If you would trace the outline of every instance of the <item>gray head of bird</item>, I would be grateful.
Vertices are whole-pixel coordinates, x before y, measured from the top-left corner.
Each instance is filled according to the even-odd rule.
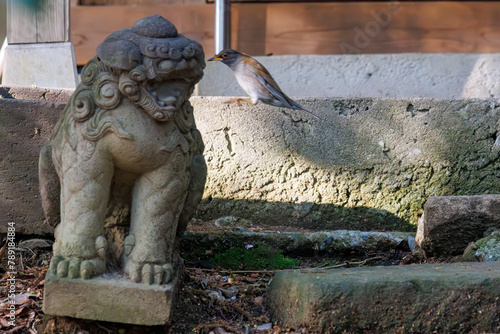
[[[217,55],[207,60],[210,61],[220,61],[231,68],[234,65],[239,61],[243,59],[246,55],[232,49],[225,49],[221,51],[217,54]]]

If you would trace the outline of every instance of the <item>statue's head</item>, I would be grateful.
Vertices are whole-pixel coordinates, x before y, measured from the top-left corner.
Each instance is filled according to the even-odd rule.
[[[174,115],[183,105],[192,94],[195,84],[202,78],[205,65],[203,49],[200,44],[179,34],[173,24],[159,15],[155,15],[138,20],[131,29],[125,29],[111,33],[97,49],[97,56],[87,63],[82,72],[81,82],[88,87],[92,87],[94,99],[98,107],[108,109],[116,107],[119,102],[115,93],[121,92],[120,100],[124,96],[129,99],[131,103],[143,109],[152,117],[158,121],[170,121]]]

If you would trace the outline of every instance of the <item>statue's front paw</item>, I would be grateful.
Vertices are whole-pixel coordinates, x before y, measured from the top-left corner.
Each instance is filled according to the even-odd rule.
[[[135,244],[135,239],[132,234],[124,239],[124,252],[123,257],[125,272],[129,277],[131,281],[136,283],[155,284],[159,285],[168,283],[172,279],[173,271],[173,266],[167,263],[161,264],[154,262],[138,262],[133,260],[130,256]]]
[[[107,243],[105,237],[99,236],[96,240],[96,257],[92,259],[82,259],[78,257],[65,257],[61,255],[57,255],[51,260],[50,267],[50,271],[61,278],[68,278],[73,279],[77,278],[88,279],[98,276],[104,273],[106,268],[106,257]]]
[[[159,285],[163,284],[167,284],[172,278],[173,268],[171,264],[165,264],[161,265],[152,263],[135,263],[130,261],[126,271],[131,281],[136,283],[155,284]]]

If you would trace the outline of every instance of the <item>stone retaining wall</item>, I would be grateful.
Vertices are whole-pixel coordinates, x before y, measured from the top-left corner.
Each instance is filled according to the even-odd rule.
[[[498,136],[500,103],[496,100],[375,99],[311,99],[299,100],[302,105],[320,116],[323,120],[316,120],[304,113],[275,108],[264,105],[227,105],[223,98],[192,98],[197,115],[197,121],[204,138],[209,169],[206,197],[200,208],[201,215],[206,218],[229,214],[272,223],[329,229],[390,229],[413,230],[428,196],[498,193],[500,189],[499,164],[500,140]]]
[[[44,223],[44,218],[38,191],[38,155],[42,146],[50,140],[52,129],[64,108],[65,103],[55,102],[27,101],[4,98],[0,100],[0,233],[6,233],[8,222],[16,222],[16,232],[22,234],[38,234],[53,233],[53,229],[49,225]]]
[[[229,215],[266,223],[324,229],[393,230],[414,230],[427,197],[438,195],[468,195],[500,192],[499,163],[500,141],[497,137],[500,117],[500,100],[370,99],[303,99],[298,101],[323,119],[318,121],[304,113],[262,105],[255,106],[227,104],[227,98],[213,97],[195,97],[191,100],[195,109],[197,125],[203,135],[209,172],[205,196],[198,213],[199,218],[212,219]],[[53,127],[65,104],[46,101],[28,101],[4,98],[0,100],[0,232],[5,232],[7,221],[16,221],[18,233],[40,234],[53,232],[44,222],[38,194],[37,173],[38,153],[42,145],[48,141]]]

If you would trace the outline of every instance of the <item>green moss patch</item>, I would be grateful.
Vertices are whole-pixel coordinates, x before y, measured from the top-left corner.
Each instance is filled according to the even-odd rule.
[[[223,253],[214,256],[214,262],[221,267],[228,269],[288,269],[299,266],[299,261],[284,257],[282,252],[275,249],[264,243],[259,243],[257,246],[249,249],[243,248],[232,248]]]

